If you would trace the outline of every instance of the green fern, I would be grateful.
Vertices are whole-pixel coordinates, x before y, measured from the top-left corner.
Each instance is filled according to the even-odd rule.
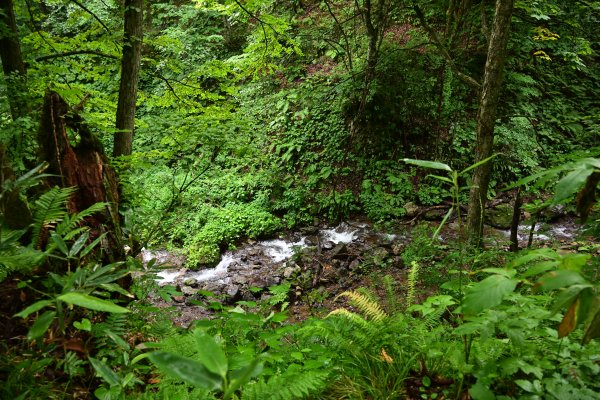
[[[313,395],[325,389],[328,373],[323,371],[300,371],[293,373],[286,373],[272,377],[267,381],[261,379],[257,382],[245,386],[241,398],[243,400],[287,400],[309,398],[314,398]]]
[[[366,296],[355,291],[346,291],[337,296],[339,297],[342,296],[349,298],[350,304],[356,307],[368,318],[376,322],[379,322],[385,319],[387,315],[378,303],[372,300]]]
[[[23,272],[34,268],[40,264],[45,256],[43,252],[27,247],[22,247],[18,241],[27,230],[20,230],[16,231],[8,230],[0,230],[0,282],[4,280],[9,274],[15,271]]]
[[[108,203],[99,202],[94,204],[78,213],[70,215],[66,215],[56,226],[56,231],[59,235],[63,236],[64,240],[69,240],[81,233],[81,229],[76,229],[81,222],[87,217],[92,215],[96,213],[104,211]]]
[[[416,261],[412,261],[408,276],[407,289],[406,304],[406,308],[407,308],[414,304],[416,296],[416,285],[419,276],[420,266]]]
[[[66,203],[72,194],[75,192],[76,188],[62,188],[54,187],[47,192],[41,195],[39,199],[35,203],[35,210],[33,215],[32,242],[35,248],[39,248],[42,237],[42,233],[44,229],[58,223],[64,219],[67,214],[66,207]]]

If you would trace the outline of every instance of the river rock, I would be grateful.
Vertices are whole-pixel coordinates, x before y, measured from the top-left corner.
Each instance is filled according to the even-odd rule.
[[[189,286],[185,286],[185,285],[180,287],[180,291],[185,295],[188,296],[196,295],[199,289]]]
[[[183,283],[184,283],[185,286],[197,287],[198,285],[198,283],[196,279],[192,278],[186,278]]]
[[[235,298],[239,296],[240,292],[240,287],[237,285],[228,285],[225,289],[225,293],[229,296],[231,301],[235,301]]]
[[[355,259],[348,265],[348,269],[351,271],[353,271],[357,270],[360,266],[360,262],[358,258],[356,259]]]
[[[391,246],[392,253],[397,256],[402,254],[404,251],[406,247],[406,243],[401,243],[403,242],[395,241],[397,242],[393,242]]]
[[[424,213],[423,218],[428,221],[438,221],[442,220],[447,212],[447,210],[443,209],[430,209]]]
[[[318,234],[319,230],[318,226],[307,226],[309,227],[304,227],[300,228],[300,232],[304,235],[314,235]]]
[[[339,259],[348,258],[348,250],[346,244],[342,243],[338,243],[331,251],[331,257],[335,259]]]
[[[408,202],[402,207],[404,208],[406,213],[406,217],[410,218],[414,218],[419,212],[419,208],[416,204],[412,202]]]
[[[305,239],[305,244],[309,246],[315,246],[318,244],[319,240],[318,236],[314,235],[310,235],[312,236],[307,236]]]
[[[389,256],[390,255],[388,249],[387,249],[383,247],[376,247],[369,252],[370,257],[371,257],[374,264],[381,264],[385,262],[385,261]]]
[[[334,248],[335,244],[331,241],[325,241],[322,245],[322,249],[325,250],[332,250]]]
[[[512,224],[513,207],[509,204],[501,204],[490,210],[486,210],[484,219],[487,224],[495,228],[505,230],[510,228]]]
[[[181,295],[182,296],[173,296],[171,297],[174,302],[179,303],[183,303],[185,300],[185,296]]]

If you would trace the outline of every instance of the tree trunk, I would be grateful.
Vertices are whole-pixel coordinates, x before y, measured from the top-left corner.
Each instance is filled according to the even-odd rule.
[[[491,156],[493,151],[494,129],[498,104],[502,85],[502,75],[510,27],[514,0],[497,0],[493,25],[490,37],[478,112],[477,117],[477,136],[475,152],[475,163]],[[483,231],[483,220],[482,216],[487,195],[492,166],[492,162],[487,162],[474,169],[472,186],[470,193],[468,211],[468,233],[471,244],[481,247]]]
[[[25,97],[23,93],[26,89],[25,85],[26,81],[26,69],[23,60],[19,40],[12,0],[0,0],[0,56],[7,87],[7,94],[12,118],[15,120],[26,115],[29,111]]]
[[[125,0],[124,27],[124,40],[121,67],[121,76],[116,118],[116,127],[117,131],[114,136],[113,156],[130,155],[132,152],[132,147],[135,125],[135,116],[139,73],[140,67],[143,32],[143,0]]]
[[[64,187],[78,187],[67,205],[69,213],[75,213],[83,210],[98,202],[108,203],[104,211],[87,218],[84,223],[90,227],[90,241],[107,232],[106,239],[101,243],[107,262],[122,260],[124,256],[118,209],[119,199],[117,176],[109,164],[101,143],[91,132],[81,117],[55,92],[50,92],[45,96],[38,140],[40,145],[41,158],[49,163],[48,173],[58,176],[49,180],[49,184]],[[78,141],[76,145],[71,144]]]

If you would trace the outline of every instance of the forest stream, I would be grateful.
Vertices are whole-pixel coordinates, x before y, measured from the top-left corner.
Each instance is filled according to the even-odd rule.
[[[170,292],[170,302],[153,293],[152,302],[161,307],[175,306],[178,314],[173,318],[178,325],[187,326],[193,321],[213,314],[204,305],[207,291],[230,304],[240,300],[253,301],[270,297],[267,288],[289,281],[293,282],[291,299],[298,299],[306,291],[324,286],[330,294],[338,294],[343,291],[360,286],[366,271],[375,266],[392,266],[402,277],[406,269],[402,255],[412,238],[412,227],[408,226],[402,233],[379,231],[370,222],[349,220],[334,226],[322,225],[308,227],[270,240],[247,240],[235,249],[223,253],[219,262],[215,267],[196,270],[187,267],[185,258],[167,250],[143,250],[141,255],[144,266],[154,258],[156,281],[162,288],[168,285],[177,289]],[[536,224],[533,234],[533,248],[555,243],[565,249],[571,248],[581,227],[571,219],[565,217],[551,223]],[[510,231],[486,226],[486,232],[490,245],[508,248]],[[530,236],[531,225],[519,225],[518,237],[520,249],[526,247]],[[449,224],[438,237],[439,244],[443,245],[449,237],[456,236],[456,224]]]

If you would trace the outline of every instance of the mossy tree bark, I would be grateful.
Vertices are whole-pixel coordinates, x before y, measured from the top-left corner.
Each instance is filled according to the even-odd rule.
[[[137,95],[143,33],[143,0],[125,0],[124,5],[124,40],[121,67],[121,76],[116,118],[116,127],[117,131],[114,136],[113,156],[130,155],[132,152],[132,148],[135,125],[135,116]]]
[[[491,156],[493,152],[494,130],[497,112],[502,86],[502,77],[507,45],[510,29],[514,0],[496,0],[495,15],[489,42],[483,82],[480,95],[480,99],[477,117],[477,135],[475,151],[475,162],[481,161]],[[483,228],[483,215],[493,163],[490,161],[474,168],[472,187],[470,191],[467,226],[470,243],[476,246],[482,246]]]

